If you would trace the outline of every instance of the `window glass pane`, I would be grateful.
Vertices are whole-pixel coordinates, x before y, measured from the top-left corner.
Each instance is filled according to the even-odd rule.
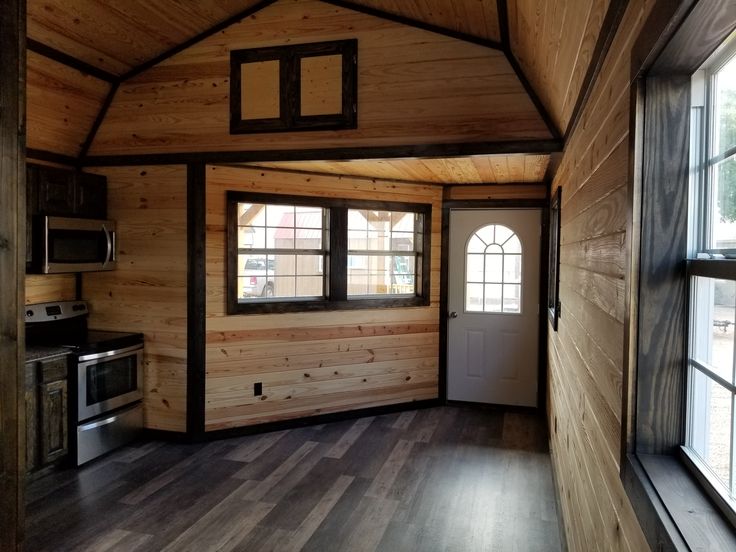
[[[733,382],[734,342],[734,327],[736,308],[736,281],[724,280],[701,277],[693,277],[692,288],[694,298],[693,309],[691,314],[692,334],[692,358],[708,366],[716,373],[729,382]]]
[[[736,157],[732,157],[717,164],[711,169],[711,173],[714,201],[713,232],[711,248],[722,249],[736,249]]]
[[[376,255],[362,256],[350,255],[348,261],[348,296],[361,295],[394,295],[415,294],[415,258],[410,256]]]
[[[465,309],[469,312],[483,312],[483,284],[468,283],[466,286],[466,290]]]
[[[521,283],[521,255],[506,255],[504,258],[504,275],[503,279],[504,283]]]
[[[494,254],[492,255],[485,255],[486,264],[485,265],[485,282],[492,283],[503,283],[503,262],[504,256]]]
[[[390,237],[388,233],[382,231],[378,231],[368,230],[368,236],[367,249],[374,251],[390,251]]]
[[[484,283],[484,260],[485,256],[481,254],[468,254],[467,257],[466,278],[467,282]]]
[[[727,488],[730,483],[730,462],[731,446],[732,394],[726,389],[709,378],[697,369],[691,369],[689,422],[690,432],[689,439],[691,448],[700,456],[723,483]]]
[[[323,256],[323,228],[325,221],[325,210],[319,207],[284,205],[238,203],[238,247],[241,251],[238,256],[237,267],[238,274],[237,297],[240,302],[257,301],[273,297],[324,297]],[[296,250],[313,251],[312,255],[296,255]],[[303,278],[304,282],[297,287],[297,277]],[[245,255],[242,250],[253,250]]]
[[[416,215],[414,213],[398,212],[391,212],[391,228],[392,232],[414,232],[415,219]]]
[[[716,75],[715,80],[715,117],[714,126],[715,133],[714,154],[721,154],[736,145],[736,58],[732,58]]]
[[[465,303],[467,312],[496,312],[521,313],[521,281],[522,259],[520,241],[513,231],[502,225],[488,225],[477,230],[468,241],[466,252],[466,296]],[[481,282],[486,285],[479,287],[473,285]],[[503,244],[498,242],[503,239]],[[509,254],[509,249],[514,252]]]
[[[502,303],[502,294],[503,286],[499,284],[485,284],[484,312],[503,312]]]
[[[519,313],[521,304],[521,285],[509,285],[507,284],[503,286],[503,312],[512,313]]]
[[[366,231],[368,228],[368,221],[367,223],[368,216],[367,211],[363,210],[358,210],[350,209],[348,212],[348,230],[359,230]]]
[[[390,249],[394,251],[414,251],[414,240],[415,236],[414,232],[392,232],[391,237]]]

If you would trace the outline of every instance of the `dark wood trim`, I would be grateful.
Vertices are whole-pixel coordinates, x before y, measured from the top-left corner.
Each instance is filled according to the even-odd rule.
[[[564,135],[565,143],[573,133],[580,119],[584,107],[587,103],[592,92],[593,86],[597,81],[604,62],[624,14],[629,4],[629,0],[611,0],[602,24],[600,32],[579,93]]]
[[[26,151],[26,159],[31,160],[44,161],[67,166],[73,168],[78,165],[78,160],[74,157],[44,150],[27,148]]]
[[[445,404],[449,404],[447,397],[447,383],[448,323],[449,261],[449,243],[450,213],[451,209],[540,209],[543,214],[548,205],[547,199],[509,199],[505,200],[444,200],[442,206],[441,252],[440,281],[439,336],[439,398]],[[546,385],[546,332],[542,332],[541,328],[546,325],[546,315],[540,304],[539,365],[539,386]],[[542,393],[538,393],[538,407],[543,409],[546,390]],[[540,252],[543,257],[545,233],[544,223],[540,237],[542,246]],[[542,274],[547,268],[540,257],[540,270]],[[540,294],[540,303],[545,295]]]
[[[187,152],[151,154],[89,155],[84,162],[84,166],[128,166],[186,164],[190,163],[223,164],[258,162],[315,160],[326,161],[415,157],[438,158],[488,154],[551,153],[562,151],[563,145],[562,140],[534,140],[410,145],[308,149]]]
[[[526,77],[524,72],[514,54],[511,46],[509,28],[507,0],[497,0],[497,8],[503,48],[508,61],[522,85],[529,98],[532,102],[554,140],[562,140],[562,135],[551,118],[547,109]]]
[[[188,271],[187,284],[188,288],[187,301],[187,397],[186,432],[195,439],[204,433],[205,421],[206,357],[205,355],[206,287],[206,260],[205,255],[206,233],[206,167],[202,164],[188,164],[187,169],[187,255]]]
[[[28,50],[48,58],[100,80],[112,83],[118,82],[119,76],[87,63],[63,52],[33,39],[27,38],[27,47]]]
[[[548,303],[547,296],[549,285],[550,245],[550,185],[547,189],[546,207],[541,210],[540,255],[539,302],[539,321],[538,370],[538,387],[537,394],[539,411],[546,412],[548,368],[548,318],[545,307]],[[545,427],[549,427],[548,422]]]
[[[100,127],[103,122],[119,87],[119,83],[115,82],[112,85],[91,127],[85,140],[80,149],[78,165],[84,164],[89,150]]]
[[[511,51],[508,9],[507,0],[497,0],[497,14],[499,25],[501,43],[504,51]]]
[[[120,77],[120,82],[126,81],[136,76],[182,51],[238,22],[251,16],[263,9],[274,3],[277,0],[263,0],[250,7],[234,15],[206,30],[178,45],[143,63],[131,69]]]
[[[26,227],[25,176],[25,150],[26,8],[26,0],[8,0],[1,5],[0,14],[0,95],[2,106],[0,121],[0,204],[2,211],[0,218],[0,278],[3,290],[0,294],[0,551],[22,551],[24,536],[25,451],[24,342],[24,319],[22,313],[24,302],[25,245]]]
[[[429,399],[417,401],[400,403],[376,407],[372,407],[304,417],[288,420],[265,423],[228,429],[207,431],[204,435],[205,439],[210,440],[228,438],[261,433],[291,429],[312,425],[316,425],[370,416],[378,416],[397,412],[441,406],[439,399]]]
[[[549,201],[548,216],[548,230],[547,251],[548,258],[547,269],[548,279],[554,279],[553,283],[548,281],[548,285],[545,289],[545,306],[547,310],[549,322],[550,322],[554,331],[558,331],[558,321],[561,311],[561,302],[559,298],[560,245],[561,231],[561,198],[562,186],[558,186],[554,195]],[[551,196],[549,186],[548,188],[548,197]],[[553,288],[550,284],[550,282],[554,284]],[[554,236],[554,244],[552,239]]]
[[[534,105],[538,113],[544,122],[553,139],[564,141],[560,132],[551,118],[546,107],[541,100],[527,78],[511,49],[507,51],[507,58],[511,66],[522,85],[529,98]]]
[[[634,454],[624,456],[624,461],[621,465],[621,479],[643,532],[652,550],[667,552],[690,550],[685,543],[677,527],[673,522],[640,461]]]
[[[324,2],[342,8],[347,9],[369,15],[400,24],[421,29],[430,32],[492,49],[499,50],[503,49],[502,43],[492,40],[449,29],[407,17],[348,1],[340,0],[321,0]]]
[[[431,226],[432,204],[419,203],[350,199],[234,191],[228,191],[226,195],[227,231],[227,314],[232,315],[365,309],[396,308],[426,306],[430,304],[431,244]],[[325,264],[328,281],[326,290],[328,294],[325,298],[300,300],[291,298],[245,303],[238,302],[237,291],[237,202],[272,204],[287,204],[322,207],[329,210],[329,239],[327,259]],[[417,251],[417,261],[421,264],[415,277],[417,281],[415,297],[402,297],[348,298],[347,289],[347,240],[348,209],[362,209],[413,212],[423,214],[423,251]]]
[[[358,43],[357,39],[342,40],[234,50],[230,51],[230,134],[243,134],[297,131],[328,130],[340,130],[357,128],[357,61]],[[342,104],[340,113],[320,115],[301,115],[301,61],[305,58],[340,54],[342,61],[342,77],[341,90]],[[242,65],[266,61],[279,61],[279,117],[252,119],[242,119]]]

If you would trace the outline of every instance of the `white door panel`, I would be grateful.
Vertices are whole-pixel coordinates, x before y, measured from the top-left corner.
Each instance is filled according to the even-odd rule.
[[[452,315],[448,322],[448,400],[537,407],[538,372],[539,290],[541,211],[537,209],[525,210],[490,210],[452,210],[450,214],[450,232],[448,306]]]

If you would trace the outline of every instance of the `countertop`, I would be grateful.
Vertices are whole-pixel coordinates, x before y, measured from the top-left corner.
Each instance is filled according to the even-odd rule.
[[[26,347],[25,356],[25,361],[27,362],[36,361],[53,357],[69,354],[69,349],[61,346],[47,346],[35,345]]]

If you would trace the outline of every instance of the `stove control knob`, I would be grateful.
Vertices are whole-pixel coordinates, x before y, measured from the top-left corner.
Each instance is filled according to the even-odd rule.
[[[33,310],[27,310],[26,312],[26,316],[28,317],[32,317],[34,314]]]

